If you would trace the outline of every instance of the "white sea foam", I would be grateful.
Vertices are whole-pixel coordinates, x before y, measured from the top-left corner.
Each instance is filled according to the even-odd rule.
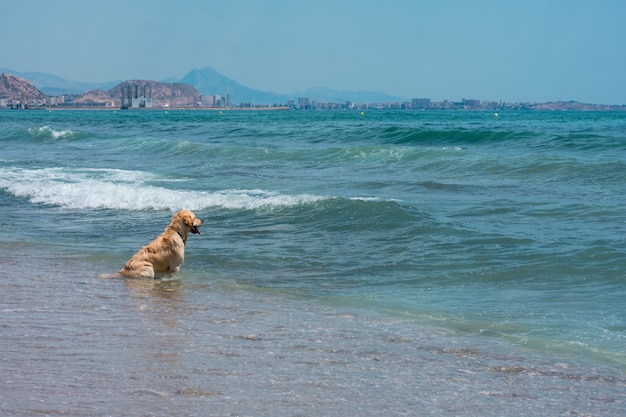
[[[78,169],[56,168],[37,169],[3,168],[0,171],[0,188],[18,197],[28,198],[31,203],[54,205],[72,209],[97,209],[146,210],[178,210],[183,208],[197,210],[210,208],[239,209],[253,209],[287,207],[310,203],[328,198],[309,194],[287,195],[265,190],[238,190],[234,189],[209,192],[176,188],[170,189],[145,183],[158,178],[144,172],[106,169]]]
[[[56,139],[70,135],[73,133],[71,130],[55,130],[47,126],[43,126],[38,128],[29,128],[28,130],[31,135],[36,136],[44,135],[45,136],[50,136],[54,139]]]

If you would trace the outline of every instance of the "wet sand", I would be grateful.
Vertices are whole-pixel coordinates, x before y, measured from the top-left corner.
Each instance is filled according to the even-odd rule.
[[[254,291],[220,281],[218,277],[187,264],[177,281],[147,281],[97,278],[97,274],[116,267],[98,259],[68,256],[61,248],[41,254],[41,247],[19,244],[0,244],[4,276],[0,283],[0,351],[0,414],[10,416],[163,416],[416,416],[622,416],[626,401],[626,376],[622,370],[608,366],[585,364],[566,358],[555,358],[489,339],[470,339],[411,321],[295,299],[274,293]]]

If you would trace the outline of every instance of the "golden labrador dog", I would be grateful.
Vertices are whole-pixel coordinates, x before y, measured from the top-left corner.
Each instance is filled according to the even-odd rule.
[[[196,217],[194,213],[188,210],[182,210],[175,213],[169,225],[165,228],[164,232],[153,241],[140,249],[137,253],[130,258],[122,269],[117,274],[126,277],[154,279],[155,275],[164,274],[172,274],[178,272],[184,261],[184,254],[185,246],[189,232],[196,234],[200,234],[198,227],[202,225],[203,221]]]

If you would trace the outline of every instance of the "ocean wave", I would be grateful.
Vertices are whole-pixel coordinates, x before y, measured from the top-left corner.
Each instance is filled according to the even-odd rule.
[[[68,129],[66,130],[57,130],[46,125],[41,127],[33,128],[28,128],[28,132],[33,139],[38,140],[48,140],[69,139],[76,138],[81,136],[80,132],[76,132]]]
[[[184,208],[194,210],[217,208],[237,210],[250,210],[287,207],[308,204],[332,197],[307,194],[287,195],[272,191],[254,189],[250,190],[229,189],[212,192],[180,189],[172,189],[146,184],[150,180],[156,180],[156,176],[143,172],[107,169],[78,169],[56,168],[35,169],[5,168],[0,170],[0,189],[19,197],[28,199],[31,203],[53,205],[71,209],[113,209],[138,211],[149,210],[169,210],[174,211]]]
[[[476,144],[526,140],[543,136],[540,132],[524,129],[496,126],[457,125],[452,123],[434,126],[426,124],[396,125],[380,125],[357,127],[353,126],[349,129],[336,128],[327,132],[322,138],[324,142],[347,143],[357,143],[407,145],[443,145],[443,146],[460,144],[464,146]]]
[[[375,144],[340,146],[327,148],[313,147],[300,147],[291,143],[289,149],[269,144],[224,143],[217,141],[210,141],[198,142],[182,139],[144,138],[129,139],[117,145],[117,149],[130,152],[154,155],[156,157],[166,157],[183,158],[192,157],[197,161],[210,161],[214,165],[227,165],[234,164],[238,166],[245,164],[269,166],[290,166],[297,162],[301,162],[307,166],[324,165],[331,160],[333,164],[367,166],[367,165],[378,166],[393,163],[404,163],[412,161],[428,160],[448,157],[452,153],[457,153],[466,150],[459,146],[423,146],[415,147],[403,145]]]
[[[183,156],[193,155],[197,157],[206,156],[208,145],[191,142],[187,140],[177,140],[158,138],[144,138],[135,138],[126,140],[121,146],[127,151],[132,152],[141,152],[164,156]]]

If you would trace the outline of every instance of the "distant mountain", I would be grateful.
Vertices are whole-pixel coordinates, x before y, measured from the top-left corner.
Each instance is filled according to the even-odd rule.
[[[349,100],[356,103],[377,102],[396,102],[409,101],[405,98],[389,95],[383,92],[375,91],[341,91],[318,87],[295,93],[289,95],[285,95],[257,90],[243,86],[237,82],[223,75],[208,65],[204,68],[191,70],[180,82],[192,85],[203,95],[218,95],[225,96],[230,93],[232,103],[250,102],[256,104],[285,104],[289,98],[297,101],[297,97],[306,97],[313,101],[323,102],[344,103]]]
[[[224,97],[231,95],[231,103],[238,105],[242,103],[263,104],[269,105],[278,104],[286,104],[289,98],[296,101],[300,97],[307,97],[312,101],[332,103],[344,103],[349,100],[355,103],[390,102],[398,102],[409,101],[405,98],[391,95],[378,91],[342,91],[319,87],[286,95],[258,90],[244,86],[220,73],[209,66],[192,70],[181,79],[173,77],[161,81],[167,84],[182,83],[194,87],[200,94],[209,96],[218,95]],[[109,91],[123,81],[114,81],[94,83],[89,83],[70,81],[55,75],[38,72],[19,72],[8,69],[0,68],[0,73],[10,73],[18,77],[29,80],[43,93],[49,96],[55,96],[72,94],[79,95],[98,90]]]
[[[27,79],[31,82],[43,93],[49,96],[54,96],[70,94],[81,94],[91,90],[98,90],[96,89],[108,90],[122,81],[116,81],[96,83],[85,83],[66,80],[58,76],[50,74],[38,72],[19,72],[4,68],[0,68],[0,73],[9,73],[18,77]]]
[[[203,95],[219,95],[223,97],[227,95],[231,95],[231,102],[236,104],[248,102],[256,104],[285,104],[287,101],[287,97],[273,92],[266,92],[246,87],[231,79],[226,77],[211,67],[208,66],[200,69],[195,69],[191,71],[180,80],[181,83],[189,84],[195,88]]]

